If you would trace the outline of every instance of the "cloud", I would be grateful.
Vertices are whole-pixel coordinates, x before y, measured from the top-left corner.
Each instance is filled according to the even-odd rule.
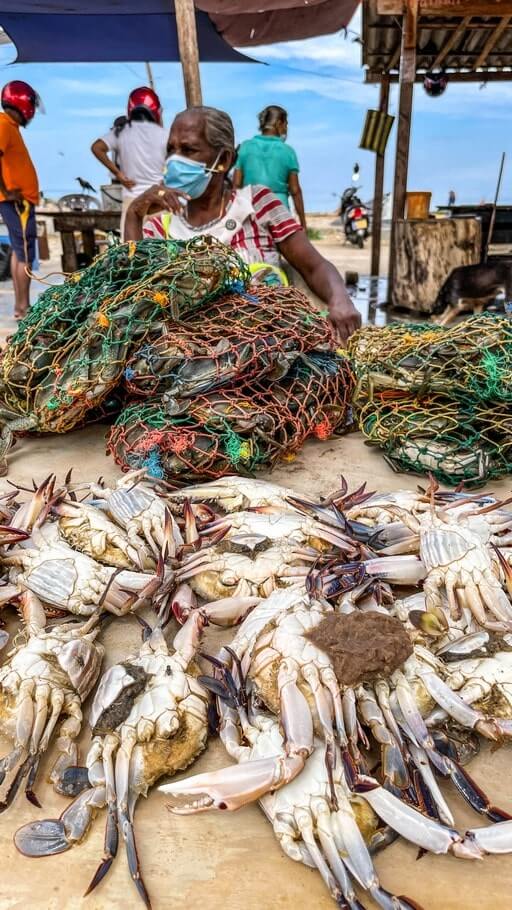
[[[117,83],[113,78],[100,79],[60,77],[56,77],[49,80],[50,85],[64,92],[77,95],[100,96],[116,98],[125,96],[126,90],[123,84]]]
[[[360,69],[362,61],[362,49],[361,44],[353,39],[361,34],[361,11],[360,6],[350,23],[347,36],[341,31],[334,34],[308,39],[262,46],[251,48],[250,55],[256,58],[260,57],[273,61],[309,61],[326,66],[347,67]]]
[[[361,107],[371,107],[378,99],[376,87],[359,82],[341,78],[332,78],[317,74],[291,74],[290,75],[274,78],[262,87],[263,89],[272,90],[276,94],[280,92],[287,94],[293,94],[307,92],[316,94],[331,100],[335,100],[344,104]]]
[[[354,36],[350,34],[346,40],[343,35],[337,34],[318,38],[257,47],[251,49],[251,55],[272,61],[290,61],[297,60],[310,61],[324,65],[342,66],[347,65],[355,68],[361,66],[361,44],[352,41]]]

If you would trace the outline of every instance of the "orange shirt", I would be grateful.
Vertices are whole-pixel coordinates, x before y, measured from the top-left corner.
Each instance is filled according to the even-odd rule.
[[[4,184],[8,190],[20,189],[25,200],[36,205],[39,200],[39,185],[36,171],[20,131],[20,126],[13,121],[7,114],[2,112],[0,116],[0,139],[1,165]],[[5,201],[5,196],[0,193],[0,201]]]

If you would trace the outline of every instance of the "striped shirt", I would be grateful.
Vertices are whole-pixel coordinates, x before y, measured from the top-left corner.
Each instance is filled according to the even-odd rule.
[[[300,224],[269,188],[253,184],[251,188],[252,208],[243,222],[241,228],[230,237],[231,246],[246,262],[251,263],[264,261],[274,265],[280,265],[278,245],[302,229]],[[223,239],[222,234],[225,228],[230,222],[230,209],[236,201],[238,191],[234,190],[222,218],[204,225],[200,228],[188,224],[182,215],[172,215],[171,219],[167,213],[160,213],[147,219],[144,223],[143,229],[144,237],[165,239],[173,237],[173,223],[177,218],[183,226],[190,228],[191,233],[204,233]],[[177,231],[177,236],[182,237],[181,231]]]

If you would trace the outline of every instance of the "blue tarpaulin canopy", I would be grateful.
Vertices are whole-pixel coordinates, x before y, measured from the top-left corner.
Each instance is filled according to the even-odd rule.
[[[0,0],[0,24],[16,46],[18,53],[17,62],[180,61],[173,0],[55,0],[49,3],[42,0]],[[199,55],[201,62],[253,62],[233,48],[306,38],[338,31],[349,22],[360,0],[195,0]]]
[[[180,61],[173,1],[169,0],[68,0],[47,3],[36,0],[0,0],[0,24],[16,46],[18,53],[16,62],[104,62],[127,61]],[[219,34],[208,14],[198,10],[196,16],[199,55],[201,62],[253,62],[232,48]]]

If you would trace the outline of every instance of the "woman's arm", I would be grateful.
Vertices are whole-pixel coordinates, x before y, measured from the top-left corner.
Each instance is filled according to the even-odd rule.
[[[165,210],[177,213],[183,209],[183,200],[190,198],[184,194],[177,195],[175,191],[160,185],[154,185],[135,199],[128,209],[125,222],[124,235],[125,241],[136,241],[143,238],[143,221],[150,214]]]
[[[109,156],[109,148],[103,139],[98,139],[92,144],[91,149],[92,152],[95,156],[114,176],[126,189],[131,189],[135,186],[135,182],[127,177],[114,163]]]
[[[315,249],[303,231],[298,231],[278,245],[281,253],[287,260],[302,276],[309,287],[328,307],[328,318],[336,341],[344,345],[350,335],[361,326],[361,317],[349,296],[342,278],[336,268]]]
[[[293,199],[296,213],[303,229],[307,230],[306,218],[305,214],[303,196],[297,171],[290,171],[288,179],[288,190]]]
[[[232,181],[233,189],[239,189],[243,187],[243,171],[240,166],[237,166],[233,173],[233,179]]]

